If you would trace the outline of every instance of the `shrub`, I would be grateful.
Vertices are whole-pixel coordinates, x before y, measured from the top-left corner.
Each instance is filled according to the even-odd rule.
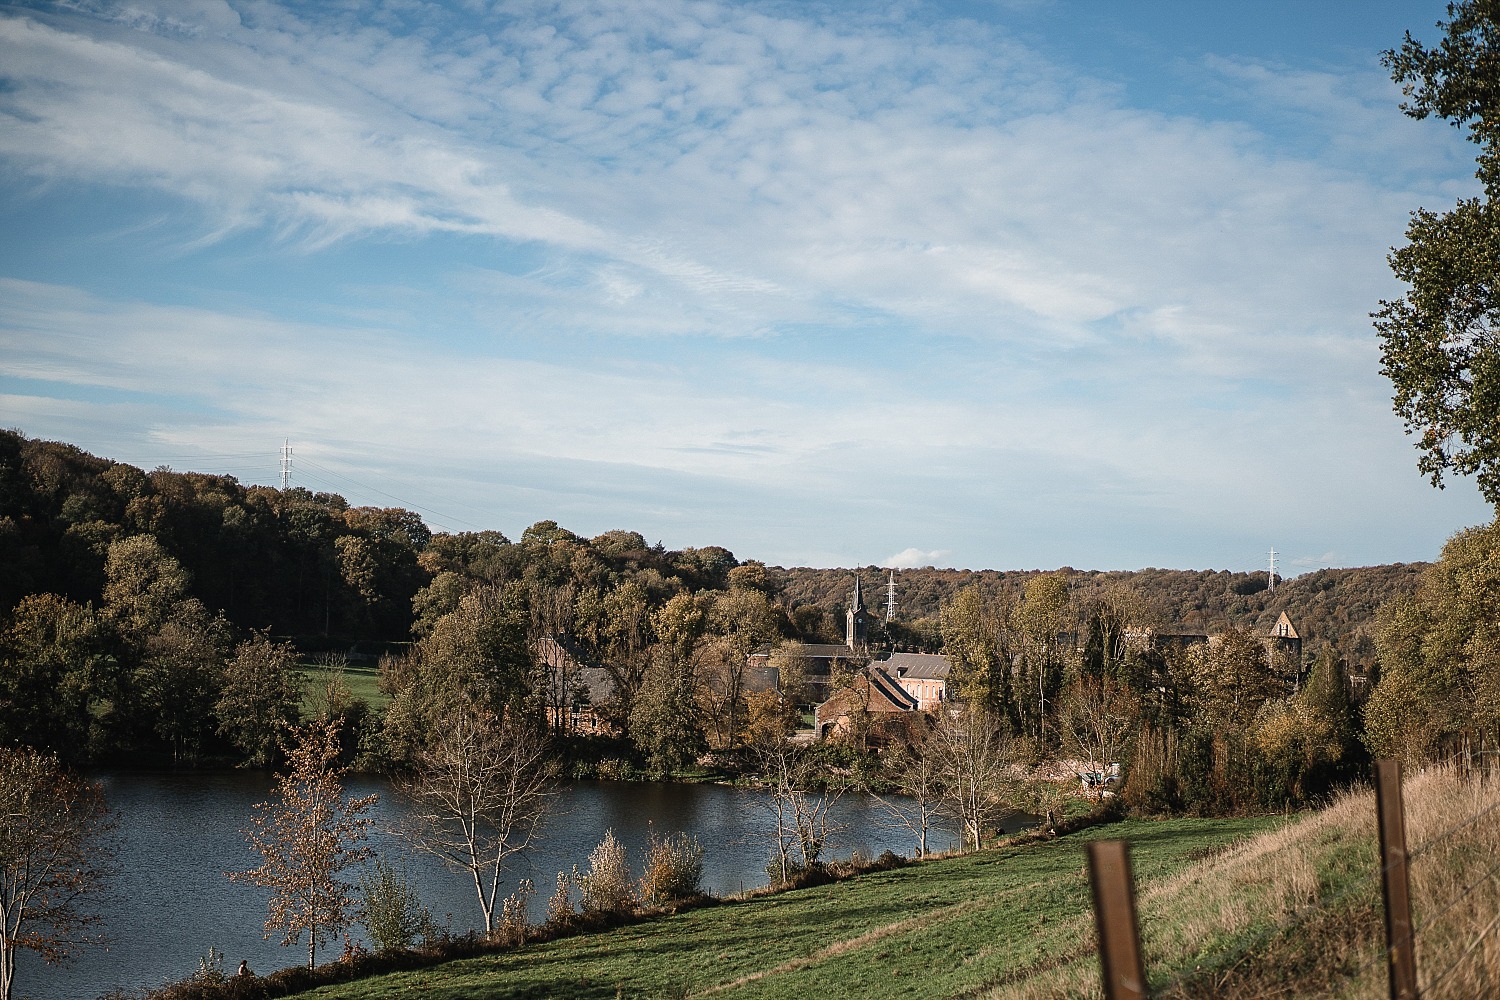
[[[411,948],[420,939],[429,940],[436,934],[430,912],[424,907],[403,872],[399,872],[381,858],[377,857],[372,868],[363,875],[360,882],[363,898],[360,919],[377,951],[385,951]]]
[[[582,910],[586,913],[615,913],[631,909],[635,902],[633,879],[624,847],[609,828],[589,859],[590,870],[580,877]]]
[[[634,780],[638,775],[637,767],[630,761],[623,758],[606,758],[599,761],[596,769],[597,777],[602,780]]]
[[[530,926],[528,912],[530,900],[535,894],[535,884],[529,879],[521,879],[516,892],[508,896],[502,901],[500,919],[495,929],[494,936],[498,941],[510,945],[524,944],[528,940]]]
[[[662,904],[698,895],[703,871],[704,850],[696,838],[680,832],[660,838],[653,832],[649,838],[644,869],[640,884],[640,896],[644,902]]]
[[[785,878],[783,878],[782,860],[779,854],[773,854],[765,869],[771,888],[778,890],[803,888],[826,884],[836,880],[836,875],[829,865],[816,860],[805,863],[789,862],[786,867]]]
[[[566,924],[576,913],[573,901],[574,888],[581,884],[582,877],[575,864],[570,872],[561,871],[557,873],[555,890],[547,903],[546,918],[548,923],[559,926]]]
[[[204,984],[221,984],[227,982],[228,978],[224,970],[224,954],[214,947],[210,946],[205,956],[199,958],[199,969],[191,978],[192,982]]]

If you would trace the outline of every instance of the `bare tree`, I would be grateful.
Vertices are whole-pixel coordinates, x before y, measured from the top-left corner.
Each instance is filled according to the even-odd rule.
[[[771,784],[772,795],[767,805],[776,820],[774,851],[781,882],[788,882],[794,872],[815,865],[819,860],[829,837],[837,828],[830,816],[830,809],[842,793],[842,788],[830,788],[818,793],[809,789],[815,766],[804,749],[793,745],[784,738],[756,745],[761,773]]]
[[[494,932],[497,895],[507,858],[527,848],[553,806],[556,768],[543,732],[510,712],[501,718],[473,706],[461,711],[429,747],[418,755],[416,774],[399,787],[414,806],[410,822],[399,832],[417,848],[436,856],[455,871],[468,873],[473,881],[487,933]]]
[[[79,909],[80,898],[97,890],[109,873],[109,853],[103,842],[112,825],[100,787],[81,780],[61,767],[56,757],[25,747],[0,749],[0,1000],[12,998],[18,948],[33,950],[50,964],[65,960],[76,948],[100,940],[90,932],[98,918]]]
[[[1026,742],[1005,729],[992,714],[976,706],[964,706],[944,716],[928,738],[927,746],[940,782],[943,811],[960,824],[964,843],[976,851],[980,847],[983,833],[1017,796],[1018,784],[1015,766],[1030,753]]]
[[[881,795],[872,789],[866,790],[887,816],[887,827],[897,829],[906,829],[916,838],[918,860],[929,855],[929,835],[943,809],[945,789],[937,758],[929,744],[933,734],[927,731],[907,745],[893,751],[891,759],[884,761],[884,777],[894,796]]]
[[[1082,678],[1073,684],[1066,693],[1059,717],[1059,727],[1065,752],[1076,755],[1088,761],[1090,772],[1101,773],[1112,763],[1122,761],[1131,745],[1141,714],[1138,700],[1126,687],[1106,677],[1100,679]]]
[[[304,931],[308,933],[308,967],[314,967],[318,945],[331,939],[351,923],[356,909],[355,886],[339,877],[345,870],[369,857],[369,848],[362,843],[372,820],[363,815],[377,800],[376,794],[350,800],[344,793],[335,761],[339,751],[337,722],[323,720],[292,729],[286,773],[280,774],[271,800],[257,804],[252,826],[244,832],[252,847],[264,860],[259,868],[227,874],[230,879],[272,889],[264,935],[283,931],[283,947],[296,943]]]

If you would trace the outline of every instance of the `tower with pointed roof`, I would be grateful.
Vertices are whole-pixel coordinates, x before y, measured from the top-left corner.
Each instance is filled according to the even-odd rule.
[[[870,616],[863,599],[861,579],[856,575],[851,604],[846,616],[846,644],[852,651],[861,649],[866,645]]]

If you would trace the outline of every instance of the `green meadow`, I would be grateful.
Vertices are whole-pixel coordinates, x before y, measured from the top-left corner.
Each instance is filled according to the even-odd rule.
[[[1161,879],[1231,842],[1283,823],[1278,817],[1257,819],[1126,821],[1045,842],[998,849],[869,874],[840,883],[733,901],[628,926],[428,968],[323,988],[303,996],[351,1000],[380,997],[467,998],[576,997],[587,998],[719,996],[773,998],[963,996],[985,994],[1064,965],[1094,965],[1089,896],[1083,846],[1090,837],[1128,837],[1138,880]]]

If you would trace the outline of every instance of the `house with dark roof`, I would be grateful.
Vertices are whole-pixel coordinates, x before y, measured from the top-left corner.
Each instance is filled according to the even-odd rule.
[[[1287,612],[1283,609],[1267,634],[1256,636],[1265,650],[1268,664],[1293,690],[1297,689],[1305,678],[1302,638]],[[1156,628],[1126,628],[1126,641],[1137,648],[1150,647],[1165,652],[1183,652],[1192,647],[1203,644],[1214,646],[1222,641],[1222,633],[1209,634],[1200,627],[1175,625]]]
[[[918,710],[936,712],[950,699],[949,684],[952,663],[942,654],[893,652],[877,658],[872,664],[889,676],[917,701]]]
[[[896,735],[909,733],[915,717],[921,717],[918,700],[880,667],[869,666],[859,672],[850,685],[837,690],[825,701],[817,706],[814,713],[814,729],[819,739],[838,733],[851,734],[865,731],[878,740],[888,739]]]
[[[615,698],[615,686],[613,678],[607,669],[586,662],[580,650],[564,636],[544,636],[533,644],[532,651],[538,667],[540,686],[545,695],[548,723],[553,732],[592,735],[609,735],[618,733],[618,727],[600,710]]]
[[[846,614],[846,642],[842,644],[818,643],[785,643],[778,648],[784,654],[802,659],[805,682],[816,699],[826,698],[834,691],[833,677],[840,667],[857,671],[869,661],[868,636],[871,616],[864,602],[860,578],[856,575],[850,606]],[[765,645],[751,652],[747,659],[746,687],[749,691],[776,690],[778,686],[778,670],[771,662],[773,646]]]

